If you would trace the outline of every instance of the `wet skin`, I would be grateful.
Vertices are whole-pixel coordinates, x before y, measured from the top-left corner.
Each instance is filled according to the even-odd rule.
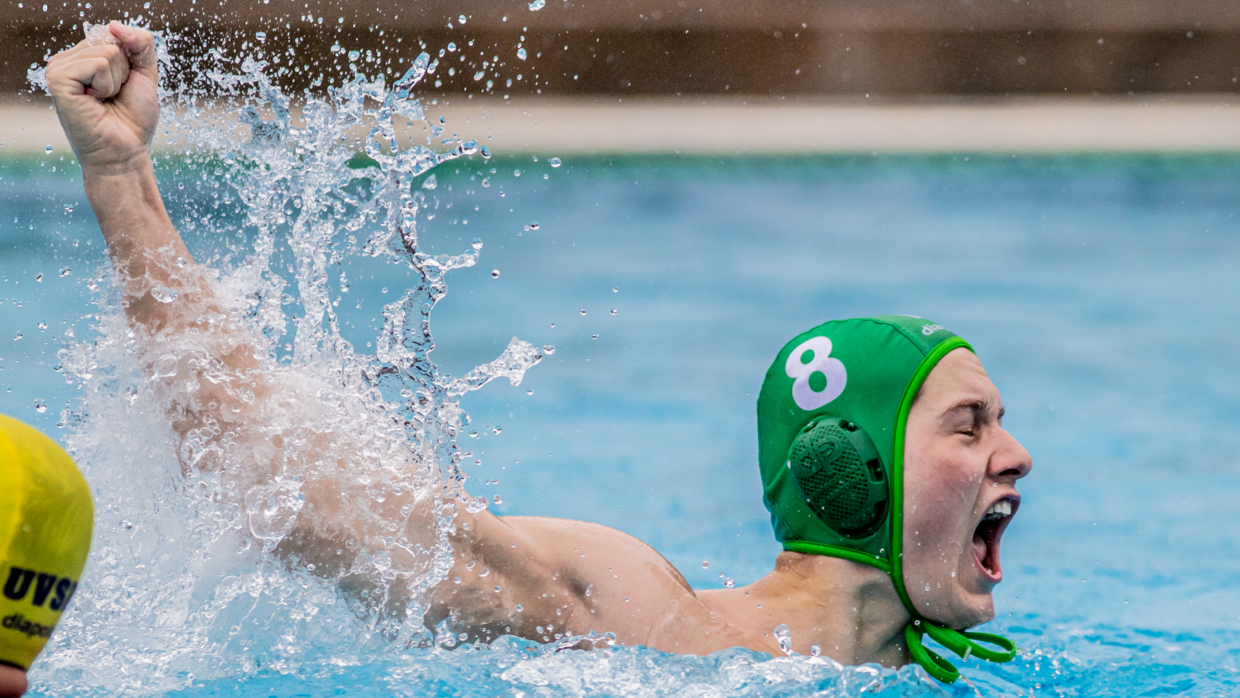
[[[696,592],[667,560],[638,539],[597,524],[548,518],[503,517],[460,510],[450,537],[456,565],[432,594],[425,622],[431,628],[446,620],[449,629],[475,642],[510,634],[547,642],[561,636],[612,632],[622,644],[641,644],[665,651],[701,654],[737,646],[781,654],[772,630],[781,623],[790,626],[793,651],[809,655],[813,646],[843,663],[877,662],[893,667],[909,661],[901,633],[909,618],[888,577],[877,569],[840,559],[783,552],[773,571],[747,587]],[[54,58],[46,71],[61,121],[83,168],[83,181],[114,263],[122,273],[127,315],[135,329],[155,346],[165,337],[203,330],[201,317],[223,317],[206,270],[194,264],[162,205],[146,146],[158,120],[154,55],[149,33],[113,23],[111,43],[78,46]],[[990,591],[998,580],[998,537],[1007,520],[980,526],[984,513],[998,498],[1015,498],[1014,482],[1029,472],[1029,456],[1001,426],[999,394],[972,353],[951,352],[930,375],[910,415],[906,446],[905,581],[914,602],[930,618],[961,629],[994,616]],[[311,434],[308,444],[318,462],[303,484],[305,505],[290,536],[277,549],[290,566],[314,564],[315,574],[335,580],[353,561],[339,553],[343,539],[365,540],[398,524],[411,543],[434,547],[434,500],[407,492],[389,495],[381,505],[352,506],[349,473],[363,449],[346,434]],[[279,395],[238,322],[224,321],[209,327],[214,355],[194,358],[224,368],[201,380],[196,394],[206,397],[169,414],[180,435],[209,421],[223,426],[241,447],[277,462],[286,437],[262,422],[263,406]],[[174,304],[155,303],[149,292],[155,284],[176,290],[181,300]],[[273,467],[256,454],[247,476],[258,482]],[[393,550],[393,563],[417,567]],[[394,612],[402,612],[400,594],[393,594]],[[172,257],[185,257],[189,264],[169,265]],[[980,549],[974,534],[984,529]]]
[[[905,582],[912,603],[922,614],[961,629],[994,619],[992,591],[1003,577],[999,563],[999,538],[1012,517],[1006,516],[978,533],[985,512],[999,500],[1009,499],[1014,515],[1021,501],[1015,482],[1029,474],[1032,466],[1030,454],[1002,427],[1003,407],[1000,395],[974,353],[962,348],[950,352],[930,374],[910,414],[906,435],[905,492],[903,533]]]
[[[19,669],[5,665],[0,665],[0,698],[17,698],[23,695],[27,689],[27,682],[26,673]]]

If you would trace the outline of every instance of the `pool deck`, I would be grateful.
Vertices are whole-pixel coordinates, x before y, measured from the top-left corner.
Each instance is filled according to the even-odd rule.
[[[636,98],[458,99],[449,104],[428,105],[428,115],[447,117],[447,135],[454,133],[489,145],[496,153],[530,153],[552,155],[596,153],[781,154],[976,152],[980,153],[1135,152],[1168,153],[1240,152],[1240,97],[1226,95],[1186,97],[1160,96],[1120,98],[964,98],[891,101],[860,98]],[[39,152],[49,145],[56,151],[68,150],[55,116],[45,101],[0,104],[0,155]]]

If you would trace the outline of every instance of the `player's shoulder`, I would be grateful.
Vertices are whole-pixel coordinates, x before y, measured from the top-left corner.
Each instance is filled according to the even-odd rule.
[[[502,519],[505,523],[521,533],[533,547],[550,556],[560,557],[574,565],[594,568],[604,564],[613,569],[638,565],[650,571],[672,576],[676,584],[686,590],[691,590],[689,584],[674,566],[651,546],[638,538],[618,529],[592,522],[545,517],[527,517],[509,516]]]

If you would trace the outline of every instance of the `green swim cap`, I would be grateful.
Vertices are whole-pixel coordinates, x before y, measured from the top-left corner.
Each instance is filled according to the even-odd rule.
[[[60,616],[74,594],[89,551],[92,536],[94,509],[90,489],[70,457],[48,437],[19,421],[0,415],[0,584],[0,663],[27,670],[47,642]]]
[[[785,550],[843,558],[878,568],[888,574],[912,619],[904,634],[913,659],[940,681],[951,683],[960,675],[955,667],[921,643],[925,633],[964,658],[970,653],[992,661],[1008,661],[1015,656],[1015,644],[1000,635],[956,631],[922,617],[911,604],[903,581],[902,556],[903,459],[905,429],[912,403],[929,373],[948,352],[971,345],[939,324],[909,315],[829,321],[795,337],[782,349],[766,375],[757,403],[760,464],[766,508],[770,511],[775,535]],[[978,641],[998,645],[1002,652],[979,645]]]

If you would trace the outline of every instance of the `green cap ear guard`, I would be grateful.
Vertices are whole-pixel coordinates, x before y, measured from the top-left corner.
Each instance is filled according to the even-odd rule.
[[[828,528],[848,539],[861,539],[874,535],[888,515],[889,489],[886,474],[876,449],[865,431],[853,423],[841,418],[822,418],[808,423],[797,436],[789,450],[787,466],[791,469],[797,486],[810,509]]]
[[[924,618],[914,609],[903,583],[902,554],[903,465],[905,429],[913,401],[929,373],[947,353],[961,347],[973,351],[969,344],[938,324],[910,316],[886,316],[828,322],[799,335],[785,346],[769,369],[758,400],[759,457],[766,503],[776,535],[785,550],[847,559],[880,569],[889,575],[898,594],[913,619],[904,631],[911,657],[933,677],[948,684],[960,676],[954,666],[922,644],[925,634],[962,657],[973,655],[996,662],[1010,661],[1017,654],[1013,642],[995,634],[960,632]],[[978,643],[988,643],[1001,648],[997,652]]]

